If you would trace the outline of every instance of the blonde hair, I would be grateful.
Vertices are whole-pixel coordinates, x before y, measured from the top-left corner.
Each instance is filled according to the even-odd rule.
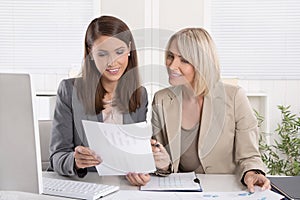
[[[167,45],[166,52],[166,59],[171,43],[177,39],[177,44],[180,55],[192,65],[194,66],[195,70],[195,75],[193,84],[196,95],[206,95],[209,91],[220,78],[220,74],[219,61],[215,45],[211,37],[207,31],[202,28],[187,28],[181,30],[173,35],[170,39]]]

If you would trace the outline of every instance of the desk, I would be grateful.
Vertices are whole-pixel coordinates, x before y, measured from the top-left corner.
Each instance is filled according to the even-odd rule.
[[[222,192],[238,191],[246,189],[241,183],[237,180],[235,175],[227,175],[205,174],[197,175],[201,182],[202,187],[205,192],[215,191]],[[63,179],[81,180],[81,181],[106,184],[116,185],[120,186],[120,190],[137,190],[140,188],[129,184],[125,177],[121,176],[105,176],[101,177],[95,172],[89,172],[86,177],[82,178],[74,177],[70,178],[61,176],[54,172],[43,172],[43,177],[47,177]],[[70,198],[54,197],[55,196],[41,195],[35,194],[16,191],[0,191],[0,200],[48,200],[52,199],[57,200],[70,200]],[[112,199],[108,196],[102,199],[104,200],[107,199]]]

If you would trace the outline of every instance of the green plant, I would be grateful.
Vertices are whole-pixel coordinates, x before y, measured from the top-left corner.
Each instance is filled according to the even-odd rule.
[[[290,110],[290,106],[278,106],[278,108],[281,112],[281,121],[278,125],[274,132],[274,133],[269,134],[261,131],[259,143],[262,159],[268,168],[269,169],[268,173],[272,175],[286,175],[291,176],[300,175],[300,117],[295,114],[292,114]],[[263,123],[264,117],[260,115],[256,110],[255,113],[258,120],[259,128]],[[277,137],[271,144],[268,144],[267,139],[268,134]]]

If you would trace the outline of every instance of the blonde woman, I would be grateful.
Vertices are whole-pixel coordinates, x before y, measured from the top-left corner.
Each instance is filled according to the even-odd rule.
[[[193,171],[200,173],[237,174],[239,180],[253,193],[255,184],[265,189],[270,189],[270,181],[265,177],[264,167],[258,147],[258,136],[257,121],[242,87],[225,84],[220,81],[220,74],[219,63],[214,43],[208,32],[201,28],[187,28],[178,32],[171,37],[166,49],[166,64],[171,87],[158,91],[153,98],[152,124],[154,133],[153,150],[158,174],[166,174],[173,172],[188,172]]]

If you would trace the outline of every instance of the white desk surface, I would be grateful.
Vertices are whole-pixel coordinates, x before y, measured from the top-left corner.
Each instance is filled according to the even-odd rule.
[[[246,189],[234,175],[207,174],[200,174],[197,175],[200,180],[203,191],[208,192],[227,192],[244,190]],[[96,172],[89,172],[86,177],[82,178],[75,177],[73,178],[64,177],[59,175],[54,172],[43,172],[43,176],[46,177],[65,179],[82,180],[80,181],[99,183],[120,186],[120,190],[138,190],[139,188],[135,186],[130,185],[126,178],[122,176],[104,176],[100,177]],[[54,197],[55,196],[41,195],[35,194],[16,191],[0,191],[0,200],[48,200],[52,199],[56,200],[70,200],[70,198]],[[104,200],[107,198],[101,198]]]

